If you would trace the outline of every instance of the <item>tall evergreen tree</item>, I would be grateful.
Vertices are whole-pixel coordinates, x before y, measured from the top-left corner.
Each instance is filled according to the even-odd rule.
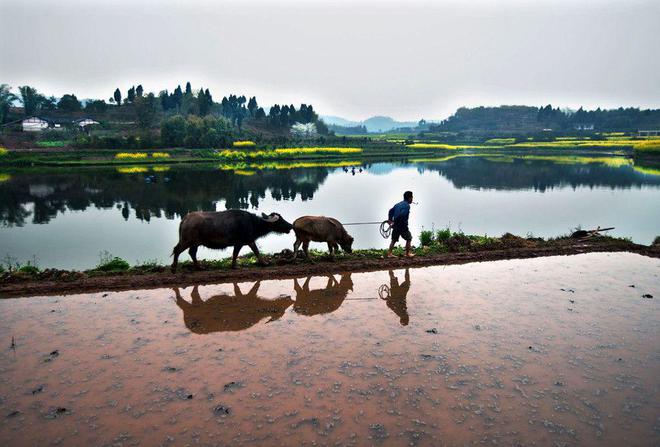
[[[122,97],[119,88],[117,88],[116,89],[113,96],[114,98],[115,103],[116,101],[117,106],[120,106]]]
[[[24,109],[25,116],[31,116],[39,112],[42,106],[45,99],[43,95],[39,94],[35,88],[28,86],[20,86],[19,91]]]
[[[137,97],[142,97],[143,95],[143,88],[141,84],[139,85],[138,85],[135,91]]]
[[[10,107],[17,98],[12,92],[11,94],[11,88],[6,84],[0,84],[0,124],[4,123],[8,114]]]
[[[248,103],[247,107],[250,114],[253,118],[258,107],[256,97],[251,97],[248,102]]]
[[[127,95],[126,102],[129,103],[134,103],[135,99],[135,87],[133,86],[127,91]]]

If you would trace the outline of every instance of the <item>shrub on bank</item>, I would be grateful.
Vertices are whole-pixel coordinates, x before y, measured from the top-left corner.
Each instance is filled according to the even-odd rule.
[[[8,152],[8,150],[6,148],[2,147],[0,147],[0,156],[3,156],[7,154]]]
[[[130,267],[129,263],[123,259],[112,255],[112,254],[107,251],[103,251],[100,255],[100,259],[99,263],[96,267],[96,270],[107,272],[114,272],[125,271],[129,269]]]

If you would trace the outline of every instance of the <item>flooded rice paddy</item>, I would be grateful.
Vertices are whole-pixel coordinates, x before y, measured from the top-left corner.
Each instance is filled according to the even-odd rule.
[[[616,253],[534,259],[248,283],[82,295],[0,300],[0,445],[501,445],[631,445],[648,446],[660,444],[660,260],[632,254]]]
[[[10,170],[0,183],[0,262],[7,256],[20,263],[32,262],[44,268],[88,269],[98,265],[101,252],[107,251],[134,264],[152,261],[169,264],[172,247],[177,243],[179,219],[189,211],[240,208],[259,213],[279,212],[289,221],[304,215],[329,215],[345,223],[383,221],[390,206],[401,200],[404,190],[412,190],[419,205],[413,207],[410,222],[414,241],[422,229],[451,227],[469,234],[499,236],[507,232],[522,236],[553,237],[568,233],[579,224],[584,228],[615,227],[611,235],[631,238],[636,243],[650,244],[658,234],[660,219],[660,171],[639,170],[632,160],[620,156],[598,157],[466,156],[414,162],[354,162],[355,167],[332,167],[332,163],[285,169],[231,169],[222,165],[166,166],[142,167],[137,170],[113,167]],[[388,245],[373,225],[347,227],[355,239],[354,248],[384,248]],[[293,236],[270,235],[258,241],[262,250],[274,252],[293,247]],[[201,249],[198,256],[203,259],[216,259],[229,256],[231,251]],[[313,243],[311,247],[325,249],[325,245]]]

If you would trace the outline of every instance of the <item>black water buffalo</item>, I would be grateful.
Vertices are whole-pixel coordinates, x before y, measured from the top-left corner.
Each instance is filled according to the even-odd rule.
[[[199,269],[196,254],[199,245],[214,249],[223,249],[233,245],[232,269],[236,267],[237,256],[243,246],[248,245],[258,258],[259,262],[264,263],[255,243],[257,239],[271,232],[284,233],[289,233],[293,227],[277,213],[265,214],[261,217],[242,210],[229,210],[220,212],[191,212],[184,217],[179,227],[179,240],[172,253],[174,259],[171,267],[173,274],[177,270],[178,256],[187,248],[194,264],[195,268]]]

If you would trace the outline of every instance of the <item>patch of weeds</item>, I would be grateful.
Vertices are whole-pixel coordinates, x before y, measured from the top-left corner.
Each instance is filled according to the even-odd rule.
[[[33,265],[29,260],[26,265],[23,265],[18,268],[18,271],[22,273],[30,274],[31,275],[35,275],[39,273],[40,269],[35,265]]]
[[[652,243],[652,245],[660,245],[660,236],[656,236]]]
[[[96,266],[96,270],[107,272],[125,271],[129,269],[130,265],[128,262],[121,258],[113,256],[110,252],[106,251],[102,251],[99,256],[100,258],[99,264]]]
[[[135,266],[130,270],[138,272],[150,273],[161,272],[166,268],[162,265],[161,265],[158,259],[150,259],[152,260],[141,261],[137,261]]]
[[[434,235],[432,230],[422,230],[419,236],[420,244],[423,246],[430,246],[434,241]]]
[[[438,230],[436,233],[435,238],[437,242],[445,244],[449,239],[451,237],[452,233],[449,227],[446,227],[446,228]]]

